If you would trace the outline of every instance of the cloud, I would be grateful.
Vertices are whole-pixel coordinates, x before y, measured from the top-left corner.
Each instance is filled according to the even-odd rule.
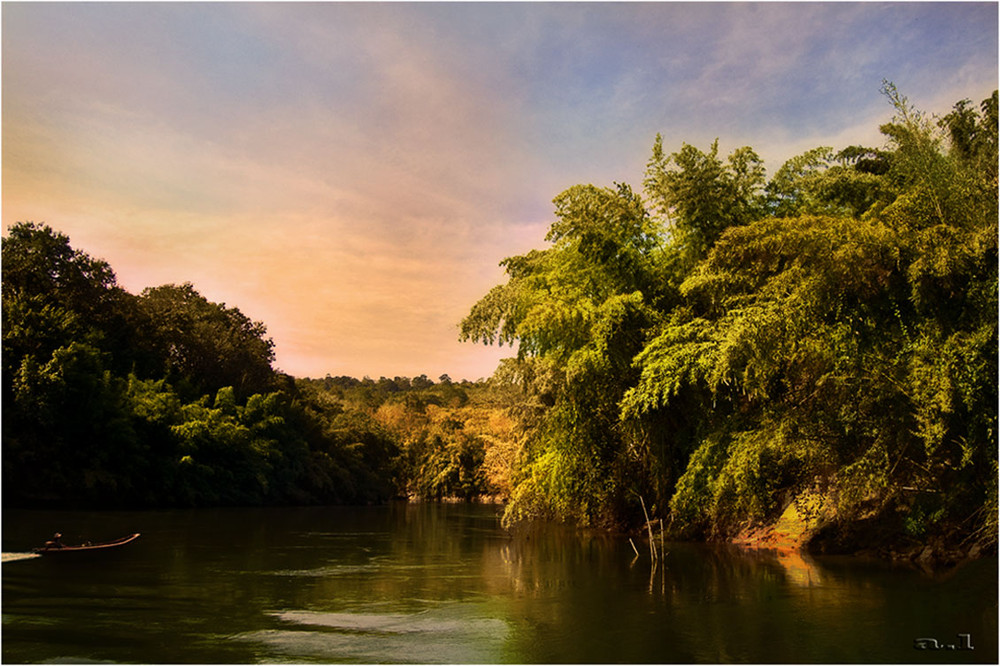
[[[485,375],[504,351],[458,344],[457,323],[477,299],[503,278],[499,259],[542,246],[554,195],[578,182],[639,184],[657,131],[672,151],[684,141],[703,147],[719,136],[724,151],[749,143],[774,167],[808,147],[879,142],[878,125],[892,115],[877,87],[889,77],[923,109],[943,111],[961,97],[989,94],[996,81],[996,5],[951,3],[611,3],[177,3],[15,4],[3,7],[3,221],[43,220],[68,233],[76,245],[109,261],[129,289],[190,280],[209,298],[236,306],[266,324],[277,342],[279,366],[296,374],[418,374]]]

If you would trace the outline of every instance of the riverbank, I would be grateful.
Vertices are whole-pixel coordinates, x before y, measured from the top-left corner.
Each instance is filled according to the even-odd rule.
[[[807,491],[790,502],[777,520],[771,523],[746,527],[730,540],[733,544],[752,549],[772,549],[781,552],[799,552],[809,554],[834,554],[876,558],[910,566],[928,572],[950,569],[969,561],[998,554],[996,544],[984,543],[971,534],[963,534],[957,525],[941,526],[938,532],[918,539],[901,532],[896,525],[890,525],[876,516],[850,521],[838,520],[833,502],[828,495]]]

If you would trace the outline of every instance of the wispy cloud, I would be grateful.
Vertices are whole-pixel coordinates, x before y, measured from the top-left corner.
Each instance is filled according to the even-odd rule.
[[[129,289],[190,280],[209,298],[229,303],[266,322],[277,343],[279,366],[293,374],[440,374],[475,377],[489,374],[498,357],[510,352],[458,344],[456,324],[480,295],[502,278],[498,260],[541,244],[556,193],[577,182],[639,181],[654,135],[662,131],[669,148],[721,138],[727,148],[750,143],[774,165],[809,146],[877,142],[877,126],[892,113],[877,91],[882,78],[894,79],[917,104],[933,110],[963,98],[989,94],[997,79],[995,4],[737,3],[390,3],[16,3],[3,6],[3,221],[44,220],[69,234],[76,245],[111,262]]]

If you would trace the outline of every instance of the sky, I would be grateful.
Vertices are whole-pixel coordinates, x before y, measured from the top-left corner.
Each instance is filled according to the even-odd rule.
[[[505,279],[500,260],[541,247],[553,216],[552,199],[573,184],[626,182],[639,189],[657,132],[669,153],[688,143],[706,150],[717,137],[724,155],[745,144],[756,149],[772,175],[784,160],[815,146],[885,145],[877,128],[894,114],[880,87],[888,79],[921,111],[943,115],[960,99],[982,100],[998,87],[997,3],[532,3],[145,3],[2,3],[2,220],[4,231],[19,221],[41,222],[69,236],[73,247],[110,263],[121,286],[133,293],[164,284],[191,282],[202,295],[264,323],[275,344],[275,367],[296,377],[449,375],[455,380],[486,378],[512,349],[459,341],[459,323],[476,301]]]

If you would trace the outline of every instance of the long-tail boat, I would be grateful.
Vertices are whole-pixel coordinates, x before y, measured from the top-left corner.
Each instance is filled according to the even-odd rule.
[[[136,533],[112,541],[94,544],[88,543],[73,546],[63,545],[60,543],[51,541],[41,548],[34,549],[35,553],[45,556],[62,556],[85,553],[95,553],[119,548],[139,538],[140,534]]]

